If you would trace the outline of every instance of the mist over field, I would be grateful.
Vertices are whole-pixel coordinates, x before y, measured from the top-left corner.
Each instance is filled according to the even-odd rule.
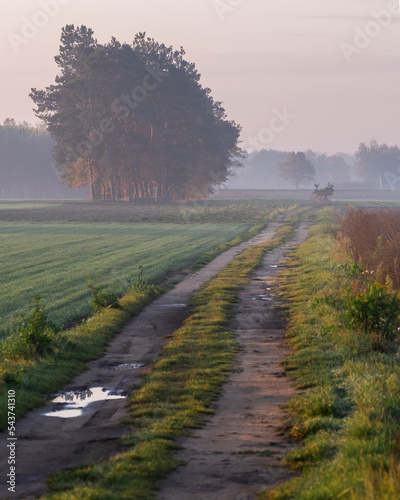
[[[314,185],[332,183],[337,189],[396,191],[400,188],[400,159],[394,106],[400,81],[397,66],[398,1],[315,1],[240,0],[174,1],[166,3],[156,0],[132,4],[126,0],[117,0],[115,6],[107,1],[48,0],[12,2],[8,0],[2,3],[1,25],[6,39],[0,50],[3,62],[4,90],[0,98],[0,199],[96,199],[130,201],[139,199],[159,202],[182,201],[206,197],[217,188],[242,189],[313,189]],[[311,166],[309,172],[294,179],[286,163],[289,153],[303,153]]]
[[[288,189],[293,188],[289,183],[282,178],[278,163],[284,162],[288,152],[284,151],[264,150],[251,153],[243,160],[243,168],[238,169],[235,177],[226,184],[227,189]],[[316,167],[315,183],[324,185],[331,181],[338,189],[362,189],[363,185],[356,180],[354,164],[354,156],[341,153],[331,157],[325,154],[318,153],[308,150],[306,156],[311,159]],[[303,187],[309,188],[313,187],[313,181]]]
[[[44,127],[30,125],[26,122],[18,124],[12,119],[7,119],[0,127],[0,199],[40,200],[51,199],[77,199],[88,198],[87,189],[72,189],[62,183],[55,168],[52,153],[54,142]]]
[[[17,124],[14,120],[8,119],[0,127],[0,149],[2,153],[0,160],[0,171],[2,179],[0,195],[1,199],[43,199],[89,199],[89,189],[84,187],[77,189],[70,188],[62,183],[59,172],[55,169],[52,154],[54,142],[44,127],[32,126],[27,123]],[[279,164],[285,160],[288,151],[262,150],[246,154],[242,161],[243,166],[238,167],[224,186],[229,189],[292,189],[291,184],[281,176]],[[313,163],[316,169],[315,182],[322,185],[331,182],[339,189],[363,189],[363,184],[357,180],[354,163],[356,157],[342,153],[331,156],[307,150],[306,155]],[[303,187],[308,188],[314,187],[311,181]]]
[[[1,151],[0,164],[1,181],[0,190],[0,199],[25,200],[90,199],[90,194],[88,186],[75,189],[63,183],[60,173],[55,167],[52,153],[55,143],[43,126],[33,126],[25,122],[17,124],[14,119],[7,119],[0,127],[0,147]],[[398,186],[396,178],[385,178],[385,165],[379,163],[374,166],[380,176],[380,183],[371,183],[370,179],[364,179],[357,174],[357,156],[343,153],[331,155],[306,149],[305,154],[315,168],[315,176],[301,187],[305,189],[313,188],[314,184],[325,185],[329,182],[333,184],[336,190],[353,190],[357,191],[373,189],[396,191]],[[284,162],[289,152],[270,149],[262,149],[249,153],[245,152],[241,159],[241,165],[232,170],[232,174],[222,186],[223,190],[246,190],[251,197],[250,190],[294,190],[295,186],[281,175],[280,164]],[[290,196],[296,197],[296,193]],[[391,179],[395,182],[390,184]]]

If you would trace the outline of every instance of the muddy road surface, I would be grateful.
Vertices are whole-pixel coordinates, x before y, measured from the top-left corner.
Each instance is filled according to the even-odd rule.
[[[231,327],[237,334],[237,339],[241,347],[234,369],[223,388],[221,396],[213,405],[215,413],[204,428],[195,431],[194,437],[179,439],[180,451],[177,457],[187,463],[163,480],[158,495],[160,500],[254,500],[258,492],[272,487],[292,477],[292,472],[282,466],[280,461],[292,446],[281,433],[287,414],[281,407],[295,395],[295,390],[279,364],[290,350],[285,341],[285,327],[274,306],[276,302],[277,275],[289,249],[306,240],[308,225],[301,224],[293,240],[268,253],[248,284],[241,292]]]

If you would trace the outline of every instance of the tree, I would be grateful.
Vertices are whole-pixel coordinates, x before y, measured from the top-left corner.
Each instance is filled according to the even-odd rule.
[[[292,184],[298,189],[300,185],[309,183],[313,181],[315,177],[315,169],[311,162],[308,160],[303,152],[289,152],[285,161],[280,163],[279,166],[281,172],[281,176]]]
[[[361,142],[356,154],[355,166],[357,175],[364,184],[369,187],[382,189],[385,185],[392,189],[396,187],[395,185],[399,180],[400,150],[398,146],[389,146],[386,144],[379,145],[376,140],[371,140],[368,144]]]
[[[43,120],[56,143],[54,154],[56,165],[62,174],[63,181],[74,188],[90,184],[91,199],[131,200],[138,198],[146,198],[158,201],[180,201],[207,193],[228,178],[236,165],[237,143],[241,128],[227,118],[221,103],[213,100],[210,89],[201,87],[200,76],[193,64],[184,59],[184,49],[177,51],[139,33],[131,45],[119,43],[114,37],[107,45],[101,45],[93,38],[93,31],[83,26],[68,25],[62,30],[60,55],[55,58],[61,72],[55,84],[43,90],[32,89],[31,97],[37,106],[36,115]]]

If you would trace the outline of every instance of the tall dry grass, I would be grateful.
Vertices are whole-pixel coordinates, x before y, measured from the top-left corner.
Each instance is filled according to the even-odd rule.
[[[392,283],[395,288],[400,288],[400,209],[364,209],[356,210],[351,207],[342,219],[340,231],[343,238],[347,239],[347,242],[355,260],[363,269],[373,273],[379,282],[383,283],[388,280]]]

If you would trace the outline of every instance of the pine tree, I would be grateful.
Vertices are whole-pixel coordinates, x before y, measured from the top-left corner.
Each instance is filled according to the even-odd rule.
[[[200,75],[193,64],[185,61],[183,48],[177,51],[139,33],[132,45],[120,44],[114,37],[107,45],[99,45],[93,36],[93,31],[83,26],[76,28],[71,24],[62,29],[60,54],[55,58],[61,72],[55,84],[43,90],[32,89],[31,97],[37,106],[36,115],[43,120],[56,143],[54,154],[57,167],[62,173],[64,182],[74,187],[90,185],[92,199],[130,200],[138,198],[146,198],[158,201],[179,201],[204,194],[227,179],[236,164],[237,143],[241,127],[228,120],[221,104],[213,100],[210,90],[201,86]]]

